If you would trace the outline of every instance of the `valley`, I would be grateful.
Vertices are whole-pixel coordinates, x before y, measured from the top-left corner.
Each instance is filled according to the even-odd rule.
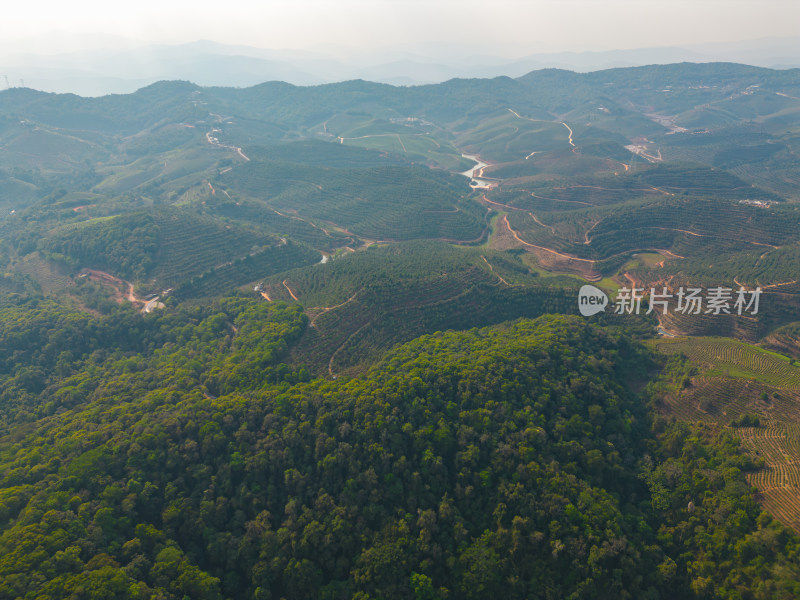
[[[363,598],[607,597],[790,598],[800,595],[800,411],[800,72],[722,63],[685,63],[579,73],[547,68],[517,78],[457,79],[432,85],[394,86],[359,80],[305,87],[275,81],[244,88],[206,87],[166,80],[128,94],[89,98],[10,88],[0,97],[0,598],[83,598],[93,588],[112,598]],[[653,293],[666,289],[760,291],[758,311],[714,310],[660,313]],[[578,316],[578,290],[589,282],[612,299],[608,310],[587,318]],[[614,311],[614,299],[632,288],[642,289],[641,312]]]

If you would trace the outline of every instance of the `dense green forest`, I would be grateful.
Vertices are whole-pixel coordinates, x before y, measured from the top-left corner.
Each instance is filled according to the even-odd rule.
[[[24,307],[28,316],[52,328],[48,342],[5,335],[2,343],[15,350],[15,364],[49,374],[37,387],[5,366],[5,388],[27,385],[28,408],[40,418],[0,439],[2,512],[0,598],[481,598],[497,594],[515,598],[681,597],[788,598],[796,596],[798,538],[762,512],[749,493],[743,474],[757,467],[729,436],[655,419],[638,390],[658,363],[625,335],[594,327],[577,318],[545,317],[483,329],[426,335],[394,351],[362,378],[319,381],[282,363],[307,321],[298,307],[231,298],[191,309],[143,316],[124,308],[102,318],[72,315],[51,303]],[[115,328],[126,330],[127,347],[108,342]],[[65,341],[83,335],[85,342],[79,349]]]

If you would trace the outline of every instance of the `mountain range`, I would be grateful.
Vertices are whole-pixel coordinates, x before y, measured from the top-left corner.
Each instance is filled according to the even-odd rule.
[[[275,80],[301,85],[314,85],[354,79],[363,79],[398,85],[415,85],[441,82],[453,78],[490,77],[500,75],[517,77],[536,69],[559,68],[583,72],[612,68],[683,62],[736,62],[772,68],[800,67],[800,36],[785,38],[769,38],[738,43],[722,43],[600,51],[543,53],[503,55],[454,44],[433,44],[391,48],[368,53],[343,46],[322,46],[306,50],[274,50],[204,41],[173,45],[153,45],[111,36],[89,36],[78,42],[54,34],[48,38],[39,38],[20,43],[0,43],[0,74],[5,74],[7,86],[26,86],[41,90],[95,96],[111,93],[128,93],[159,80],[189,80],[199,85],[244,87]]]

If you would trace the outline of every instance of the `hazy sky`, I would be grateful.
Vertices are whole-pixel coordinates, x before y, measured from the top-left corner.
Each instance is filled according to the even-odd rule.
[[[361,49],[434,42],[471,43],[478,52],[495,49],[497,54],[523,54],[527,52],[618,49],[739,40],[797,35],[800,28],[800,0],[333,0],[266,0],[259,2],[192,0],[137,0],[121,3],[104,0],[24,0],[5,3],[0,20],[0,40],[6,43],[58,30],[69,34],[106,33],[148,42],[179,43],[202,39],[267,48],[303,48],[323,44],[335,44]],[[57,51],[64,37],[54,37],[54,47],[38,49]]]

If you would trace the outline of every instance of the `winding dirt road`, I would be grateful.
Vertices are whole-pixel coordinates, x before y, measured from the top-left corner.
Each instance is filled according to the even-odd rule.
[[[345,301],[337,305],[329,307],[319,307],[306,310],[320,310],[321,312],[315,316],[313,318],[308,325],[315,328],[317,324],[315,324],[319,317],[333,310],[341,307],[347,304],[355,299],[361,290],[360,290]]]
[[[299,301],[297,297],[288,285],[287,280],[283,280],[282,284],[286,289],[290,295],[295,301]]]
[[[514,231],[511,227],[506,215],[503,215],[503,222],[515,239],[523,245],[545,251],[559,257],[572,261],[576,261],[594,265],[597,261],[593,259],[584,259],[561,253],[552,249],[529,243],[520,238],[516,231]]]
[[[568,142],[572,149],[573,153],[577,152],[577,148],[573,140],[573,136],[574,132],[565,122],[552,121],[539,119],[535,119],[521,116],[518,112],[510,108],[506,109],[518,118],[523,120],[527,120],[533,122],[556,123],[563,125],[568,131]],[[537,153],[534,152],[525,157],[526,159]]]
[[[504,284],[507,286],[511,287],[511,284],[510,284],[503,278],[497,273],[495,272],[493,267],[486,258],[485,256],[481,255],[481,257],[495,276]]]

